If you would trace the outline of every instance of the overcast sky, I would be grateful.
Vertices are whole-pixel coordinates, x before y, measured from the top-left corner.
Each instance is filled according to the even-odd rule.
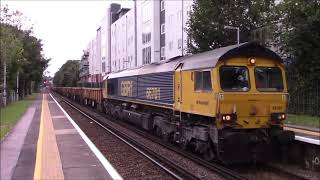
[[[10,10],[17,10],[21,12],[30,19],[33,24],[34,34],[37,38],[42,39],[43,47],[44,51],[43,52],[46,58],[50,58],[52,59],[47,70],[51,76],[69,59],[80,59],[83,51],[87,46],[90,40],[94,38],[96,34],[96,30],[99,26],[109,4],[113,2],[121,4],[125,7],[133,7],[132,1],[123,1],[119,0],[107,1],[98,0],[94,1],[70,1],[64,1],[60,0],[52,1],[43,0],[33,1],[23,1],[1,0],[1,6],[7,4]]]

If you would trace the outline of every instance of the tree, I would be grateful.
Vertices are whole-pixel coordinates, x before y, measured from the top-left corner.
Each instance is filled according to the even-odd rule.
[[[56,72],[54,76],[53,81],[54,86],[61,87],[73,87],[77,86],[77,82],[80,80],[79,77],[79,71],[80,61],[78,60],[69,60],[64,64],[63,64],[61,68]]]
[[[249,40],[251,31],[260,27],[270,24],[275,20],[275,16],[272,10],[275,5],[274,0],[256,0],[252,1],[248,0],[243,1],[237,0],[222,1],[220,0],[195,0],[192,8],[193,8],[192,14],[188,23],[187,31],[188,35],[192,40],[188,45],[188,51],[191,53],[197,53],[233,44],[236,44],[237,39],[236,34],[233,30],[226,29],[223,27],[227,25],[241,28],[240,29],[240,41],[244,42]]]
[[[16,92],[17,88],[17,81],[19,86],[19,93],[23,92],[25,94],[30,94],[32,90],[38,88],[41,81],[43,72],[47,67],[50,60],[43,57],[42,52],[42,47],[41,40],[36,38],[37,37],[32,36],[32,27],[28,27],[28,23],[26,21],[27,18],[22,15],[19,11],[11,12],[7,6],[1,7],[0,28],[0,40],[1,46],[0,50],[1,54],[0,58],[1,70],[0,74],[1,78],[0,84],[2,92],[4,95],[3,101],[6,106],[6,98],[7,100],[6,92]],[[24,94],[20,94],[21,96]]]
[[[320,96],[319,98],[320,90],[320,0],[284,0],[277,6],[280,19],[280,24],[277,35],[277,45],[280,47],[281,53],[287,57],[287,65],[289,92],[291,95],[291,104],[295,103],[303,106],[295,110],[295,112],[302,113],[315,114],[320,115]],[[303,98],[303,104],[301,101]]]

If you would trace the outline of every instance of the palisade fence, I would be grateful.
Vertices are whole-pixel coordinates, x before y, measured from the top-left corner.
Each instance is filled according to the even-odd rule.
[[[289,104],[288,113],[302,115],[319,116],[320,119],[320,81],[318,80],[311,80],[311,75],[309,74],[305,74],[301,76],[297,76],[296,74],[291,73],[287,73],[288,92],[289,92],[290,97]]]
[[[4,96],[3,89],[3,84],[0,83],[0,107],[4,107],[8,105],[13,102],[18,101],[22,99],[26,96],[30,95],[35,92],[39,92],[40,90],[38,86],[35,86],[35,82],[33,81],[32,81],[29,87],[22,88],[21,86],[19,89],[17,94],[16,86],[12,88],[6,88],[6,96]],[[5,99],[5,104],[4,102]]]

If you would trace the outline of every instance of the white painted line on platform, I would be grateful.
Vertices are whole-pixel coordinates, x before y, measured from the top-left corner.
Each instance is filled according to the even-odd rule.
[[[72,128],[74,129],[65,129],[55,130],[55,134],[58,135],[73,134],[77,134],[78,133],[76,129]]]
[[[98,149],[93,143],[85,134],[80,128],[68,114],[61,106],[52,95],[50,92],[50,95],[51,97],[63,112],[68,119],[78,132],[82,138],[87,144],[96,156],[100,161],[111,177],[113,179],[117,180],[121,180],[123,179],[120,175],[111,164]]]
[[[311,144],[320,145],[320,140],[318,139],[314,139],[301,136],[299,136],[295,135],[295,140],[296,140],[309,143]]]
[[[52,119],[57,119],[66,118],[66,116],[64,115],[58,115],[56,116],[52,116]]]

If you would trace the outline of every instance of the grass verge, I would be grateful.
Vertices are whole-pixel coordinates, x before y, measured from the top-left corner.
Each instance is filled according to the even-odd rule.
[[[320,117],[315,116],[303,115],[299,115],[289,114],[287,120],[286,119],[285,123],[289,124],[305,126],[316,128],[320,128]]]
[[[26,97],[22,100],[15,102],[13,102],[4,108],[1,108],[0,128],[0,139],[1,139],[14,127],[16,123],[21,117],[27,109],[36,98],[38,94],[36,93]]]

